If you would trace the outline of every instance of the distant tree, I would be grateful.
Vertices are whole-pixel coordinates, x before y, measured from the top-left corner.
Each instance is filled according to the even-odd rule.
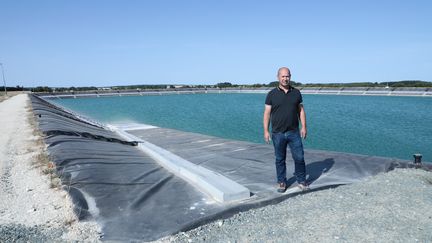
[[[279,85],[279,81],[274,81],[272,82],[271,82],[266,86],[271,87],[277,87]],[[290,85],[295,86],[301,86],[302,84],[298,82],[292,81],[291,79],[290,84]]]
[[[6,87],[6,90],[9,91],[23,91],[24,89],[24,87],[22,86],[17,85],[16,87]],[[0,86],[0,91],[4,91],[4,86]]]
[[[223,83],[218,83],[215,85],[219,88],[223,88],[232,87],[233,85],[229,82],[221,82]]]
[[[405,81],[389,82],[384,82],[387,84],[391,87],[432,87],[432,82],[429,82],[417,80],[403,80]]]
[[[274,82],[270,82],[267,86],[272,87],[277,87],[279,85],[279,81],[272,81]]]
[[[64,92],[68,89],[67,88],[63,87],[58,87],[60,88],[56,88],[56,92]]]
[[[39,86],[30,90],[33,92],[47,92],[51,93],[53,90],[50,88],[46,86]]]

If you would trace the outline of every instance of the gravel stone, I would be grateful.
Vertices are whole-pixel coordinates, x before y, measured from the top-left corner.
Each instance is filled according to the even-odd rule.
[[[64,229],[49,229],[45,227],[39,226],[38,225],[29,227],[22,224],[8,224],[4,225],[0,225],[0,242],[51,242],[55,241],[56,242],[60,242],[59,239],[62,236]]]
[[[161,239],[155,242],[317,242],[432,242],[432,172],[413,169],[397,169],[390,172],[380,174],[357,183],[324,190],[307,193],[286,200],[278,204],[239,213],[222,221],[216,221],[192,230]]]

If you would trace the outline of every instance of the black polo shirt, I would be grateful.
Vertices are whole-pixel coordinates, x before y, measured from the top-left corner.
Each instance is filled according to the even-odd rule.
[[[265,104],[271,106],[271,120],[272,132],[284,132],[292,130],[298,129],[299,125],[299,106],[302,102],[302,96],[299,90],[292,87],[291,86],[289,90],[286,94],[283,90],[278,87],[270,91],[267,95],[265,102]]]

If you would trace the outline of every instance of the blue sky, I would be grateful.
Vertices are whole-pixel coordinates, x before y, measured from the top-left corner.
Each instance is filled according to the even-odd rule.
[[[432,80],[432,1],[331,1],[227,1],[223,0],[213,1],[165,1],[102,1],[92,0],[20,1],[0,0],[0,61],[4,66],[7,85],[68,87],[73,86],[101,86],[143,84],[215,84],[219,82],[231,82],[237,84],[267,83],[276,80],[276,69],[281,66],[291,67],[293,80],[304,83],[353,82],[381,82],[395,80]]]

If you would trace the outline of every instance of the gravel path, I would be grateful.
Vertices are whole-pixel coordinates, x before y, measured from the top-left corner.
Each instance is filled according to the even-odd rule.
[[[193,230],[162,239],[156,242],[432,242],[432,172],[413,169],[395,169],[397,170],[371,177],[362,182],[330,189],[303,194],[278,204],[237,214],[229,219],[221,220],[205,225]]]
[[[27,106],[29,101],[27,95],[21,94],[0,102],[0,221],[0,242],[55,242],[88,241],[99,241],[100,232],[99,226],[93,222],[78,222],[72,210],[73,205],[65,190],[52,188],[50,178],[42,173],[42,169],[38,167],[38,157],[44,149],[44,144],[39,141],[40,137],[34,134],[34,131],[28,120],[32,113]]]

